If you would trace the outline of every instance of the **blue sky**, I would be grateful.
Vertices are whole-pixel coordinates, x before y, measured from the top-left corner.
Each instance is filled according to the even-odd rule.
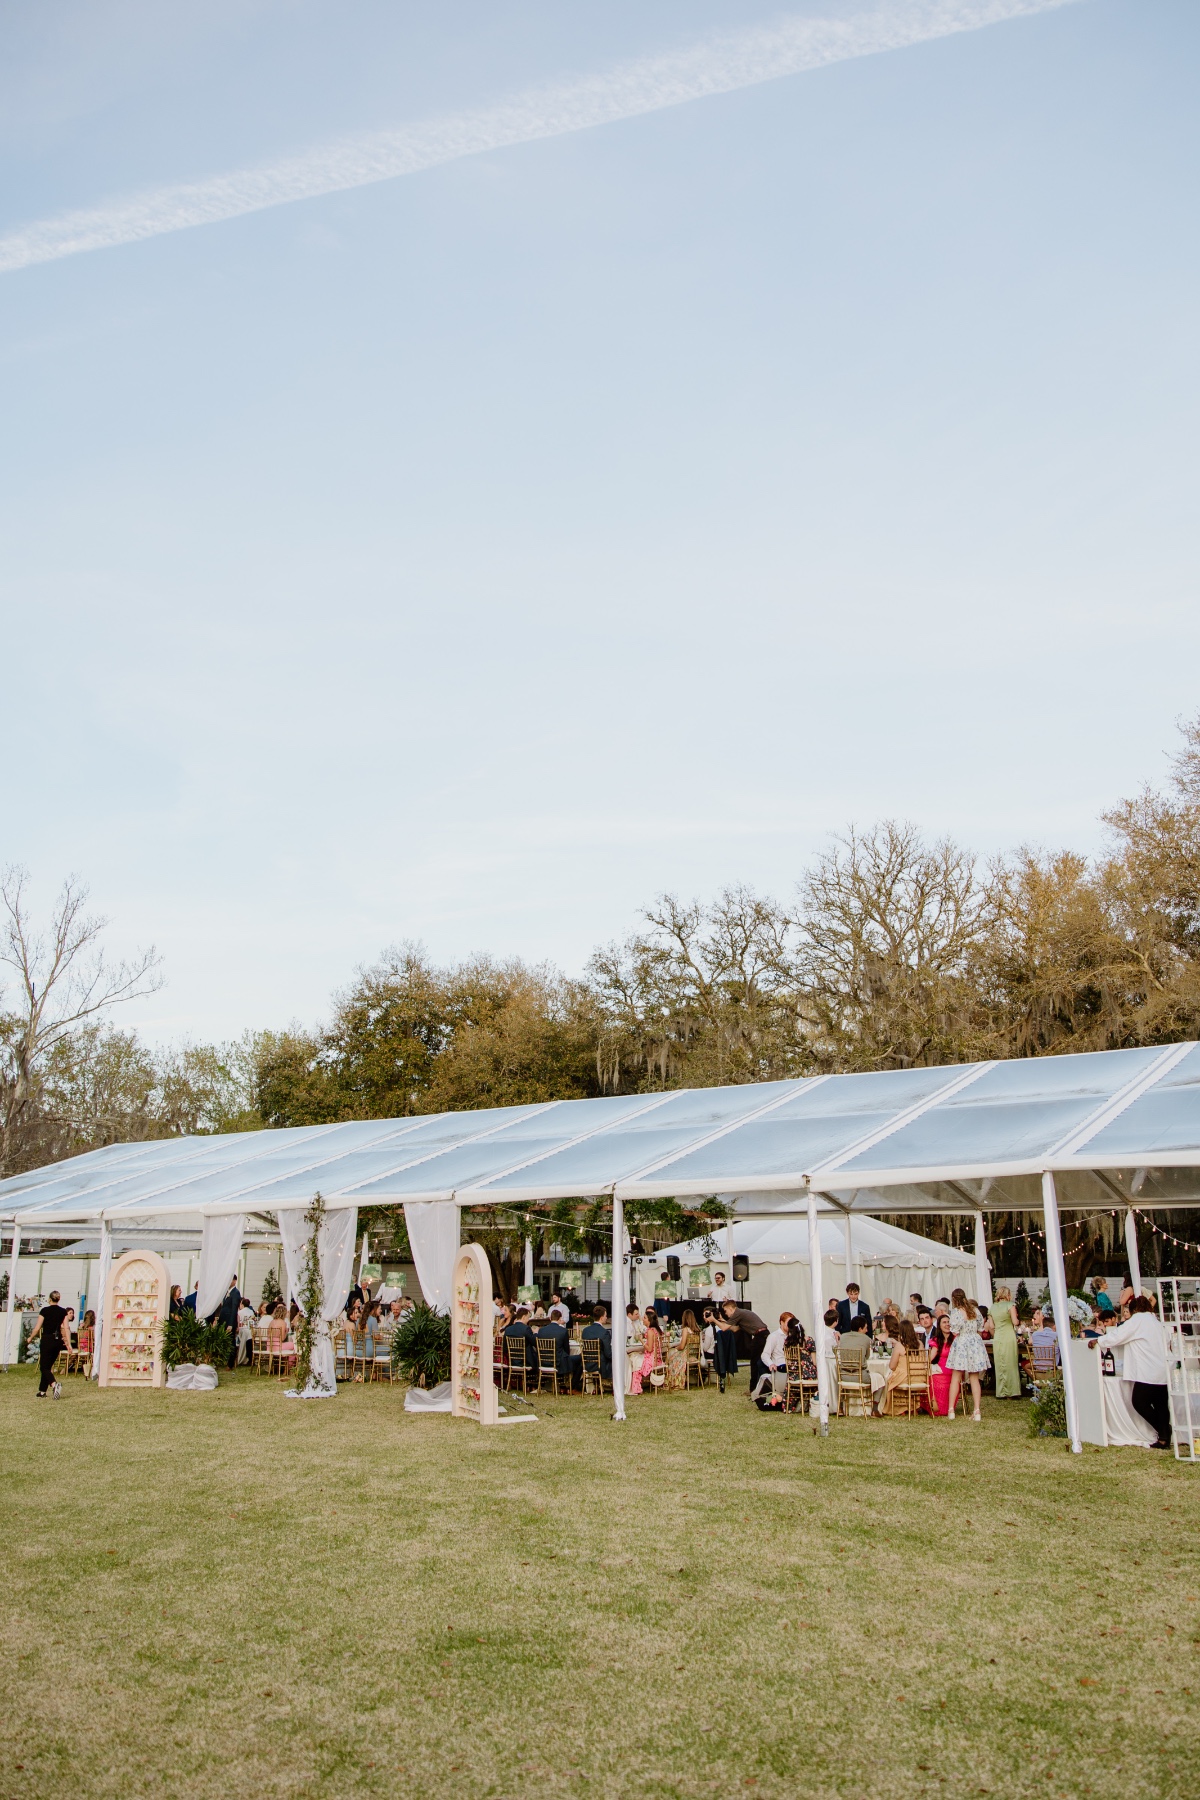
[[[1197,584],[1197,9],[1185,0],[1089,0],[224,221],[0,273],[0,567],[8,763],[0,858],[29,865],[45,900],[68,869],[88,879],[118,947],[155,941],[170,985],[128,1020],[157,1035],[208,1038],[321,1013],[331,990],[389,942],[419,938],[439,960],[483,950],[579,966],[662,889],[701,895],[740,879],[786,897],[808,857],[845,823],[899,815],[992,852],[1026,841],[1096,848],[1100,807],[1164,772],[1176,717],[1200,708]],[[233,3],[70,0],[0,13],[0,235],[122,197],[297,155],[333,140],[463,113],[782,20],[925,15],[926,0],[772,6],[749,0]]]

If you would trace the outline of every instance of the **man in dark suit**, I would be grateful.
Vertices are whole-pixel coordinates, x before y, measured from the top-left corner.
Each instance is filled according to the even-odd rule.
[[[555,1347],[555,1364],[558,1380],[569,1388],[578,1388],[581,1369],[581,1357],[571,1356],[569,1332],[559,1321],[550,1319],[539,1325],[537,1336],[541,1343],[552,1342]]]
[[[857,1321],[865,1319],[866,1332],[870,1335],[872,1328],[872,1317],[869,1307],[860,1299],[860,1290],[857,1283],[851,1282],[846,1287],[846,1299],[837,1303],[838,1331],[845,1334],[855,1328]]]
[[[230,1331],[232,1348],[229,1367],[233,1367],[236,1360],[238,1317],[241,1305],[241,1296],[236,1283],[236,1277],[232,1277],[226,1296],[219,1309],[219,1322]]]
[[[584,1327],[580,1337],[584,1340],[598,1340],[600,1347],[599,1351],[600,1369],[602,1376],[611,1382],[612,1377],[612,1340],[609,1322],[608,1308],[601,1302],[597,1302],[593,1308],[592,1322]]]

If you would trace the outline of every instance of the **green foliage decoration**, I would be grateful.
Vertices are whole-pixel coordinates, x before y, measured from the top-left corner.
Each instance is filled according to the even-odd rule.
[[[232,1353],[232,1335],[227,1327],[217,1322],[209,1325],[188,1308],[164,1321],[160,1331],[164,1365],[170,1370],[183,1363],[206,1364],[228,1367]]]
[[[420,1302],[409,1311],[395,1331],[392,1342],[392,1364],[394,1372],[412,1384],[430,1388],[449,1378],[451,1358],[451,1318]]]
[[[269,1268],[264,1279],[261,1292],[261,1303],[265,1304],[272,1313],[275,1306],[282,1301],[283,1295],[278,1279],[274,1270]]]
[[[1029,1417],[1029,1431],[1031,1436],[1046,1436],[1064,1438],[1068,1435],[1064,1385],[1061,1374],[1055,1373],[1038,1383]]]
[[[297,1351],[296,1384],[301,1393],[307,1387],[311,1373],[312,1358],[324,1295],[319,1256],[319,1235],[326,1218],[326,1208],[321,1193],[317,1192],[304,1216],[310,1230],[303,1257],[299,1291],[296,1297],[300,1311],[296,1319],[293,1333]]]

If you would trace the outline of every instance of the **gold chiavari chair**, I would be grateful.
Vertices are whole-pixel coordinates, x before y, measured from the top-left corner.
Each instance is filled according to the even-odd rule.
[[[594,1337],[583,1337],[580,1341],[582,1364],[582,1389],[585,1394],[604,1395],[606,1383],[609,1392],[613,1392],[611,1374],[605,1375],[603,1371],[601,1353],[602,1348],[601,1339]]]

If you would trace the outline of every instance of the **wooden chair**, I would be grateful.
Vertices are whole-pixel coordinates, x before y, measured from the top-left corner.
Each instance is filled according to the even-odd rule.
[[[559,1394],[557,1360],[557,1345],[552,1341],[543,1341],[539,1336],[536,1341],[537,1361],[537,1390],[540,1394],[543,1383],[550,1379],[555,1397]]]
[[[666,1384],[667,1367],[665,1359],[660,1351],[655,1357],[650,1369],[643,1376],[641,1386],[641,1393],[655,1395],[665,1390]],[[660,1374],[664,1378],[656,1383],[653,1377]]]
[[[352,1332],[352,1379],[365,1381],[369,1379],[371,1364],[373,1360],[373,1346],[365,1331]]]
[[[684,1388],[686,1392],[690,1388],[692,1375],[695,1374],[697,1389],[702,1388],[707,1382],[707,1371],[703,1358],[699,1339],[684,1346],[683,1356],[684,1376]]]
[[[1055,1374],[1059,1367],[1057,1359],[1057,1341],[1030,1345],[1031,1366],[1034,1381],[1046,1379]]]
[[[604,1395],[606,1382],[609,1393],[613,1392],[611,1374],[606,1376],[603,1371],[601,1354],[602,1346],[600,1338],[583,1337],[580,1341],[582,1364],[582,1391],[586,1394]]]
[[[287,1321],[273,1320],[267,1328],[265,1357],[267,1374],[282,1373],[287,1359],[284,1354],[284,1345],[287,1340]]]
[[[528,1381],[531,1376],[536,1377],[538,1372],[528,1354],[530,1347],[528,1339],[516,1336],[509,1336],[504,1339],[507,1355],[506,1377],[504,1385],[510,1392],[515,1382],[519,1378],[522,1393],[528,1396]]]
[[[882,1410],[888,1416],[895,1417],[899,1416],[910,1417],[921,1410],[922,1404],[931,1414],[933,1409],[930,1388],[930,1367],[927,1353],[906,1352],[897,1370],[901,1378],[887,1390]]]
[[[391,1335],[378,1334],[373,1339],[374,1354],[371,1362],[370,1379],[392,1383]]]
[[[838,1416],[873,1416],[872,1386],[869,1370],[865,1358],[862,1363],[843,1363],[839,1358],[838,1369]]]
[[[788,1411],[798,1410],[802,1413],[806,1411],[810,1397],[818,1392],[818,1383],[814,1377],[805,1377],[802,1370],[801,1349],[799,1345],[785,1346],[784,1350],[786,1374],[785,1406]]]
[[[267,1329],[255,1328],[253,1332],[251,1347],[251,1373],[261,1374],[269,1373],[267,1368],[268,1348]]]
[[[74,1372],[86,1374],[90,1365],[93,1349],[93,1335],[90,1329],[85,1328],[78,1332],[75,1346],[66,1354],[66,1370],[68,1374]]]

